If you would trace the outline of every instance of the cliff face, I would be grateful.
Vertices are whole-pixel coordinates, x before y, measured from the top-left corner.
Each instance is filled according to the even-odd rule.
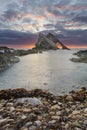
[[[36,48],[39,49],[45,49],[49,50],[50,49],[55,49],[53,50],[57,49],[57,46],[56,45],[51,39],[47,38],[48,37],[43,34],[41,33],[40,32],[38,40],[36,44]]]
[[[46,35],[48,36],[43,35],[45,34],[40,33],[39,36],[38,40],[36,44],[36,48],[35,46],[36,49],[41,49],[50,50],[50,49],[54,50],[59,49],[56,44],[59,43],[61,45],[62,49],[66,49],[69,50],[69,48],[68,48],[61,42],[52,34],[50,33]]]

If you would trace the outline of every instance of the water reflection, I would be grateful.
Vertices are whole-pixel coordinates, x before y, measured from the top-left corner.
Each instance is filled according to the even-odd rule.
[[[28,89],[37,88],[48,89],[54,92],[54,93],[58,93],[67,92],[71,90],[73,85],[77,86],[77,87],[81,85],[81,86],[86,84],[87,82],[87,65],[82,63],[81,64],[77,63],[74,63],[69,60],[72,56],[73,50],[71,51],[63,50],[60,50],[56,51],[51,51],[38,54],[29,55],[27,56],[21,57],[21,62],[20,62],[16,64],[12,67],[8,69],[4,72],[0,74],[0,88],[3,89],[9,88],[24,87]]]

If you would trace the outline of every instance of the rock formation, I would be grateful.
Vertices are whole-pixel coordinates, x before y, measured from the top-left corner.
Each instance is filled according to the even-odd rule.
[[[39,36],[38,40],[36,44],[36,47],[34,48],[39,49],[43,49],[50,50],[50,49],[54,50],[59,49],[56,44],[59,43],[61,45],[62,49],[64,49],[71,50],[67,47],[61,42],[52,34],[50,33],[46,35],[48,36],[43,35],[45,34],[40,33]]]
[[[48,36],[43,35],[45,34],[40,33],[39,36],[38,40],[36,44],[36,48],[39,49],[46,49],[47,50],[52,49],[56,50],[57,48],[56,44],[50,39],[46,37]]]

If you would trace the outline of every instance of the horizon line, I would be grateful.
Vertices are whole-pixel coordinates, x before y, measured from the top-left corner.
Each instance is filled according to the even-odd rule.
[[[0,47],[3,46],[3,47],[7,47],[15,49],[31,49],[35,47],[35,45],[0,45]],[[87,48],[87,46],[82,46],[78,45],[74,46],[76,45],[66,45],[68,48],[73,49],[83,49]],[[60,49],[61,49],[61,46],[58,45],[57,47]]]

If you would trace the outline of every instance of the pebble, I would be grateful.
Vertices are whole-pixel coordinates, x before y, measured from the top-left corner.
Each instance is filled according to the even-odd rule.
[[[84,120],[83,124],[87,127],[87,120]]]
[[[15,109],[12,105],[12,107],[10,107],[10,111],[12,112],[16,110]]]
[[[84,110],[84,114],[85,112],[87,115],[87,108],[85,108]]]
[[[51,124],[54,124],[56,121],[57,120],[52,120],[47,123]]]
[[[36,122],[35,120],[35,123],[37,126],[41,126],[42,122],[41,124],[41,121],[37,120]]]
[[[69,125],[68,122],[65,126],[65,129],[68,130],[69,129]]]
[[[73,97],[70,95],[69,94],[66,98],[67,101],[73,101]]]
[[[56,114],[58,116],[62,115],[62,112],[61,111],[57,111]]]
[[[22,119],[26,119],[28,117],[24,115],[20,118]]]
[[[24,113],[30,113],[31,111],[31,109],[25,108],[23,110]]]
[[[6,100],[1,100],[0,103],[0,130],[87,130],[87,99],[79,101],[78,101],[73,98],[73,101],[72,99],[73,95],[71,94],[63,96],[58,96],[58,97],[53,95],[48,92],[47,93],[41,90],[33,90],[32,97],[36,96],[37,94],[37,98],[22,98],[18,99]]]
[[[60,120],[60,116],[52,116],[52,119],[59,120]]]
[[[80,114],[80,111],[77,110],[75,111],[72,112],[73,115]]]
[[[81,125],[76,121],[72,123],[73,127],[81,128]]]
[[[31,126],[33,123],[32,122],[28,122],[25,124],[25,128],[26,126],[27,128]]]

